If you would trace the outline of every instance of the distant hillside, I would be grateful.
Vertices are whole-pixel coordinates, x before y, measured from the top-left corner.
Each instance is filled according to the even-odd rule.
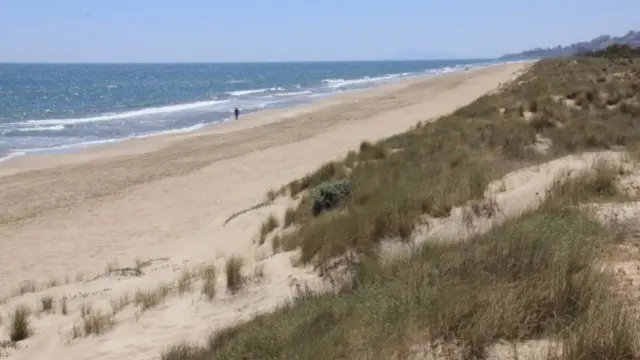
[[[507,54],[499,59],[541,58],[549,57],[568,56],[573,55],[577,53],[602,50],[613,44],[619,44],[628,45],[633,48],[640,47],[640,31],[630,31],[622,37],[613,37],[609,35],[602,35],[590,41],[574,43],[567,46],[558,46],[551,48],[538,48],[524,51],[519,53]]]

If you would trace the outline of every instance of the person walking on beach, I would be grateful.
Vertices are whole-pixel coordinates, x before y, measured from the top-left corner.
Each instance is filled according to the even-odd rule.
[[[238,120],[240,112],[237,106],[236,106],[234,111],[235,119],[236,120]]]

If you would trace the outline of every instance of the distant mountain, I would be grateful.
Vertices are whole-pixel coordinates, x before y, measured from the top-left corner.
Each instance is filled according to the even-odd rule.
[[[574,43],[567,46],[558,46],[551,48],[537,48],[517,53],[503,55],[500,59],[509,60],[527,58],[542,58],[549,57],[570,56],[581,52],[602,50],[613,44],[619,44],[628,45],[633,48],[640,47],[640,31],[630,31],[622,37],[613,37],[609,35],[601,35],[590,41]]]

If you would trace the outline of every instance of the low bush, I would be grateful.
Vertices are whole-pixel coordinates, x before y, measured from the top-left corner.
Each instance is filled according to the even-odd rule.
[[[322,212],[331,210],[337,206],[342,200],[350,195],[351,191],[351,184],[348,179],[320,184],[315,190],[315,194],[312,211],[314,216],[319,216]]]

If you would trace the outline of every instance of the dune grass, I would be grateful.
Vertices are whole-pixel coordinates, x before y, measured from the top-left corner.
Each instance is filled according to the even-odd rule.
[[[61,300],[61,306],[60,304],[61,310],[61,314],[66,316],[67,315],[68,315],[67,296],[63,296]]]
[[[384,265],[372,258],[367,258],[359,263],[353,286],[338,295],[315,295],[290,304],[271,314],[258,316],[253,321],[214,335],[207,348],[180,350],[190,356],[165,355],[164,359],[259,359],[392,358],[414,345],[451,341],[464,352],[465,358],[482,357],[487,347],[499,340],[515,341],[543,337],[565,338],[568,353],[576,353],[569,358],[607,358],[624,353],[629,358],[640,355],[633,339],[637,326],[624,306],[624,299],[616,296],[609,288],[610,279],[594,267],[603,248],[612,242],[611,236],[595,222],[574,210],[547,206],[503,225],[482,236],[477,236],[466,243],[448,244],[425,244],[409,259]]]
[[[153,289],[148,291],[144,291],[138,290],[135,294],[133,300],[134,304],[140,307],[141,311],[146,311],[151,309],[163,303],[173,290],[171,284],[163,283]]]
[[[241,289],[245,282],[245,278],[243,274],[242,275],[242,270],[244,263],[242,258],[237,256],[232,256],[227,259],[225,266],[226,280],[227,288],[230,292],[234,293]]]
[[[262,223],[259,234],[259,239],[258,241],[261,246],[265,241],[267,237],[273,230],[277,229],[279,225],[279,221],[278,220],[274,214],[270,214],[264,222]]]
[[[201,276],[203,280],[202,284],[201,293],[210,301],[214,299],[216,294],[216,269],[214,265],[208,265],[201,271]]]
[[[10,341],[15,342],[27,339],[30,336],[31,332],[29,319],[30,311],[26,306],[18,306],[12,313],[10,326],[9,333]]]
[[[51,296],[45,296],[40,299],[41,305],[41,310],[44,312],[52,312],[53,310],[53,297]]]
[[[84,336],[99,336],[103,334],[112,329],[115,325],[115,319],[113,314],[104,314],[99,311],[93,311],[82,317],[82,328]]]
[[[434,122],[424,124],[375,144],[363,143],[358,152],[350,152],[342,162],[328,162],[312,174],[289,184],[290,192],[304,198],[287,223],[301,225],[299,230],[290,234],[284,243],[289,244],[289,249],[301,247],[303,263],[324,264],[352,248],[365,253],[372,250],[381,240],[392,238],[406,240],[423,217],[447,217],[452,208],[468,201],[481,199],[488,183],[517,168],[577,152],[601,149],[633,148],[640,144],[640,122],[634,121],[640,114],[640,79],[636,75],[640,69],[640,57],[622,61],[606,58],[578,58],[540,61],[515,81]],[[314,218],[311,214],[313,188],[326,182],[348,178],[353,185],[351,196],[338,207],[339,216],[330,215]],[[550,140],[552,146],[545,152],[535,151],[541,138]]]
[[[640,59],[591,56],[540,61],[515,81],[434,122],[422,124],[409,131],[377,143],[363,143],[358,152],[350,152],[342,162],[329,162],[314,172],[287,185],[290,195],[302,197],[291,222],[299,229],[278,240],[285,249],[301,248],[301,263],[314,263],[320,267],[348,252],[358,251],[360,261],[354,266],[352,283],[336,294],[307,294],[272,313],[260,315],[248,322],[213,334],[205,347],[179,345],[165,351],[163,360],[232,359],[410,359],[416,346],[452,345],[464,359],[484,358],[495,342],[547,339],[561,343],[561,352],[548,358],[569,359],[639,359],[637,316],[625,295],[617,291],[615,280],[600,268],[606,252],[616,241],[614,233],[578,210],[575,205],[588,201],[619,200],[625,197],[615,186],[616,169],[599,165],[590,173],[556,184],[543,206],[462,243],[426,242],[407,259],[381,262],[375,246],[384,239],[409,240],[422,219],[447,217],[454,206],[482,198],[488,183],[517,168],[568,154],[597,149],[637,148],[640,143]],[[312,190],[324,182],[347,179],[354,185],[350,196],[337,209],[316,217],[310,216]],[[550,139],[551,146],[544,153],[535,149],[541,138]]]
[[[295,208],[291,207],[290,207],[285,210],[284,220],[283,227],[286,228],[292,225],[295,221]]]

